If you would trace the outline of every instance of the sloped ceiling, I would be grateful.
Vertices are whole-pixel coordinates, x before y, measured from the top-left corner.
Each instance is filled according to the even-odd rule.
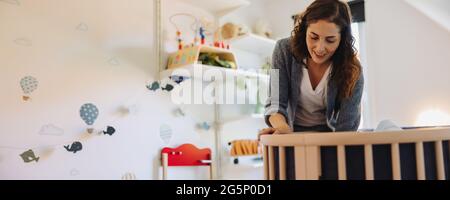
[[[450,31],[450,1],[448,0],[405,0],[406,2],[430,18],[437,23],[445,28],[449,31]]]

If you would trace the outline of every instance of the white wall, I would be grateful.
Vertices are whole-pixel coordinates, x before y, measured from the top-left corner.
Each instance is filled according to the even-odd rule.
[[[420,113],[430,109],[436,109],[450,115],[450,83],[449,78],[450,70],[449,66],[450,50],[450,32],[404,1],[378,0],[367,0],[366,4],[367,50],[368,71],[371,88],[369,95],[373,107],[373,125],[384,119],[390,119],[402,126],[414,125]]]
[[[291,17],[296,14],[303,12],[309,4],[313,3],[313,0],[305,0],[301,1],[295,0],[278,0],[276,1],[268,1],[265,5],[266,14],[269,18],[270,24],[273,29],[274,33],[274,38],[280,39],[282,38],[289,37],[294,27],[294,22]]]
[[[121,179],[126,172],[134,173],[137,179],[159,179],[159,150],[166,145],[174,147],[184,143],[193,143],[200,147],[211,147],[210,134],[195,130],[195,123],[200,122],[193,117],[177,118],[171,112],[177,107],[171,103],[169,93],[159,90],[153,93],[145,88],[146,83],[157,78],[157,68],[155,64],[154,4],[152,0],[98,0],[94,1],[86,0],[55,0],[19,1],[0,1],[0,111],[0,179]],[[116,132],[113,136],[84,133],[86,126],[79,116],[80,105],[91,101],[99,108],[100,114],[94,126],[98,131],[109,125],[116,128]],[[22,92],[19,82],[21,78],[28,75],[36,77],[39,82],[38,89],[32,93],[32,101],[26,102],[21,100]],[[169,178],[202,179],[207,177],[207,169],[173,169]],[[160,125],[165,123],[171,126],[173,133],[171,141],[167,145],[160,139],[159,132]],[[31,148],[40,158],[39,162],[24,163],[19,154]],[[38,134],[47,123],[62,129],[62,135],[58,136]],[[74,154],[66,151],[62,146],[80,140],[83,145],[83,150]],[[128,115],[122,115],[119,111],[121,106],[131,106],[135,110]],[[86,25],[76,29],[81,23]]]

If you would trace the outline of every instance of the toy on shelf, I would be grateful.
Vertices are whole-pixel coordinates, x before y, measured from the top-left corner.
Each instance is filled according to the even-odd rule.
[[[185,47],[193,46],[197,45],[198,41],[197,34],[198,26],[199,22],[197,18],[191,14],[187,13],[178,13],[171,16],[170,16],[169,20],[171,24],[175,27],[176,31],[176,38],[178,46],[178,50],[182,50]],[[186,16],[192,18],[194,21],[191,26],[191,30],[192,29],[194,33],[194,37],[193,42],[189,45],[185,45],[181,36],[182,33],[181,33],[180,29],[174,21],[173,18],[177,16]]]
[[[167,179],[168,166],[209,166],[210,170],[210,174],[209,175],[212,180],[212,164],[211,151],[209,148],[199,149],[195,146],[191,144],[184,144],[176,148],[172,148],[166,147],[162,149],[161,154],[162,158],[163,174],[163,180]]]
[[[183,43],[181,37],[181,33],[178,29],[176,34],[177,36],[178,45],[178,49],[181,50],[183,47]]]
[[[183,49],[169,55],[168,62],[168,69],[171,69],[194,64],[199,64],[208,65],[233,69],[237,69],[237,62],[235,56],[232,52],[225,49],[218,48],[202,45],[198,45],[200,46],[195,46]]]
[[[205,44],[205,40],[206,36],[205,38],[205,32],[203,28],[204,27],[200,27],[199,33],[201,38],[201,45],[204,45]]]
[[[259,142],[256,140],[235,140],[230,142],[227,144],[231,145],[230,155],[235,158],[234,159],[234,164],[238,164],[239,162],[238,157],[242,156],[261,155],[261,151],[260,149]]]

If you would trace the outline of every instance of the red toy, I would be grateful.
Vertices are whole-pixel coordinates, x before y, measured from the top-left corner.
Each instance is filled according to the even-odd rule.
[[[172,148],[166,147],[162,149],[161,154],[162,158],[163,174],[163,180],[167,180],[167,170],[168,166],[210,166],[210,179],[212,176],[212,168],[211,151],[209,148],[199,149],[191,144],[184,144],[176,148]]]

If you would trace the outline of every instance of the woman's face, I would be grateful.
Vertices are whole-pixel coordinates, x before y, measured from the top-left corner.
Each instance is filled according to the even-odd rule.
[[[323,20],[318,20],[318,21],[310,24],[307,29],[306,38],[307,47],[310,55],[311,55],[313,61],[317,64],[321,64],[325,63],[330,60],[333,55],[338,47],[339,46],[341,37],[340,32],[340,28],[334,23]]]

